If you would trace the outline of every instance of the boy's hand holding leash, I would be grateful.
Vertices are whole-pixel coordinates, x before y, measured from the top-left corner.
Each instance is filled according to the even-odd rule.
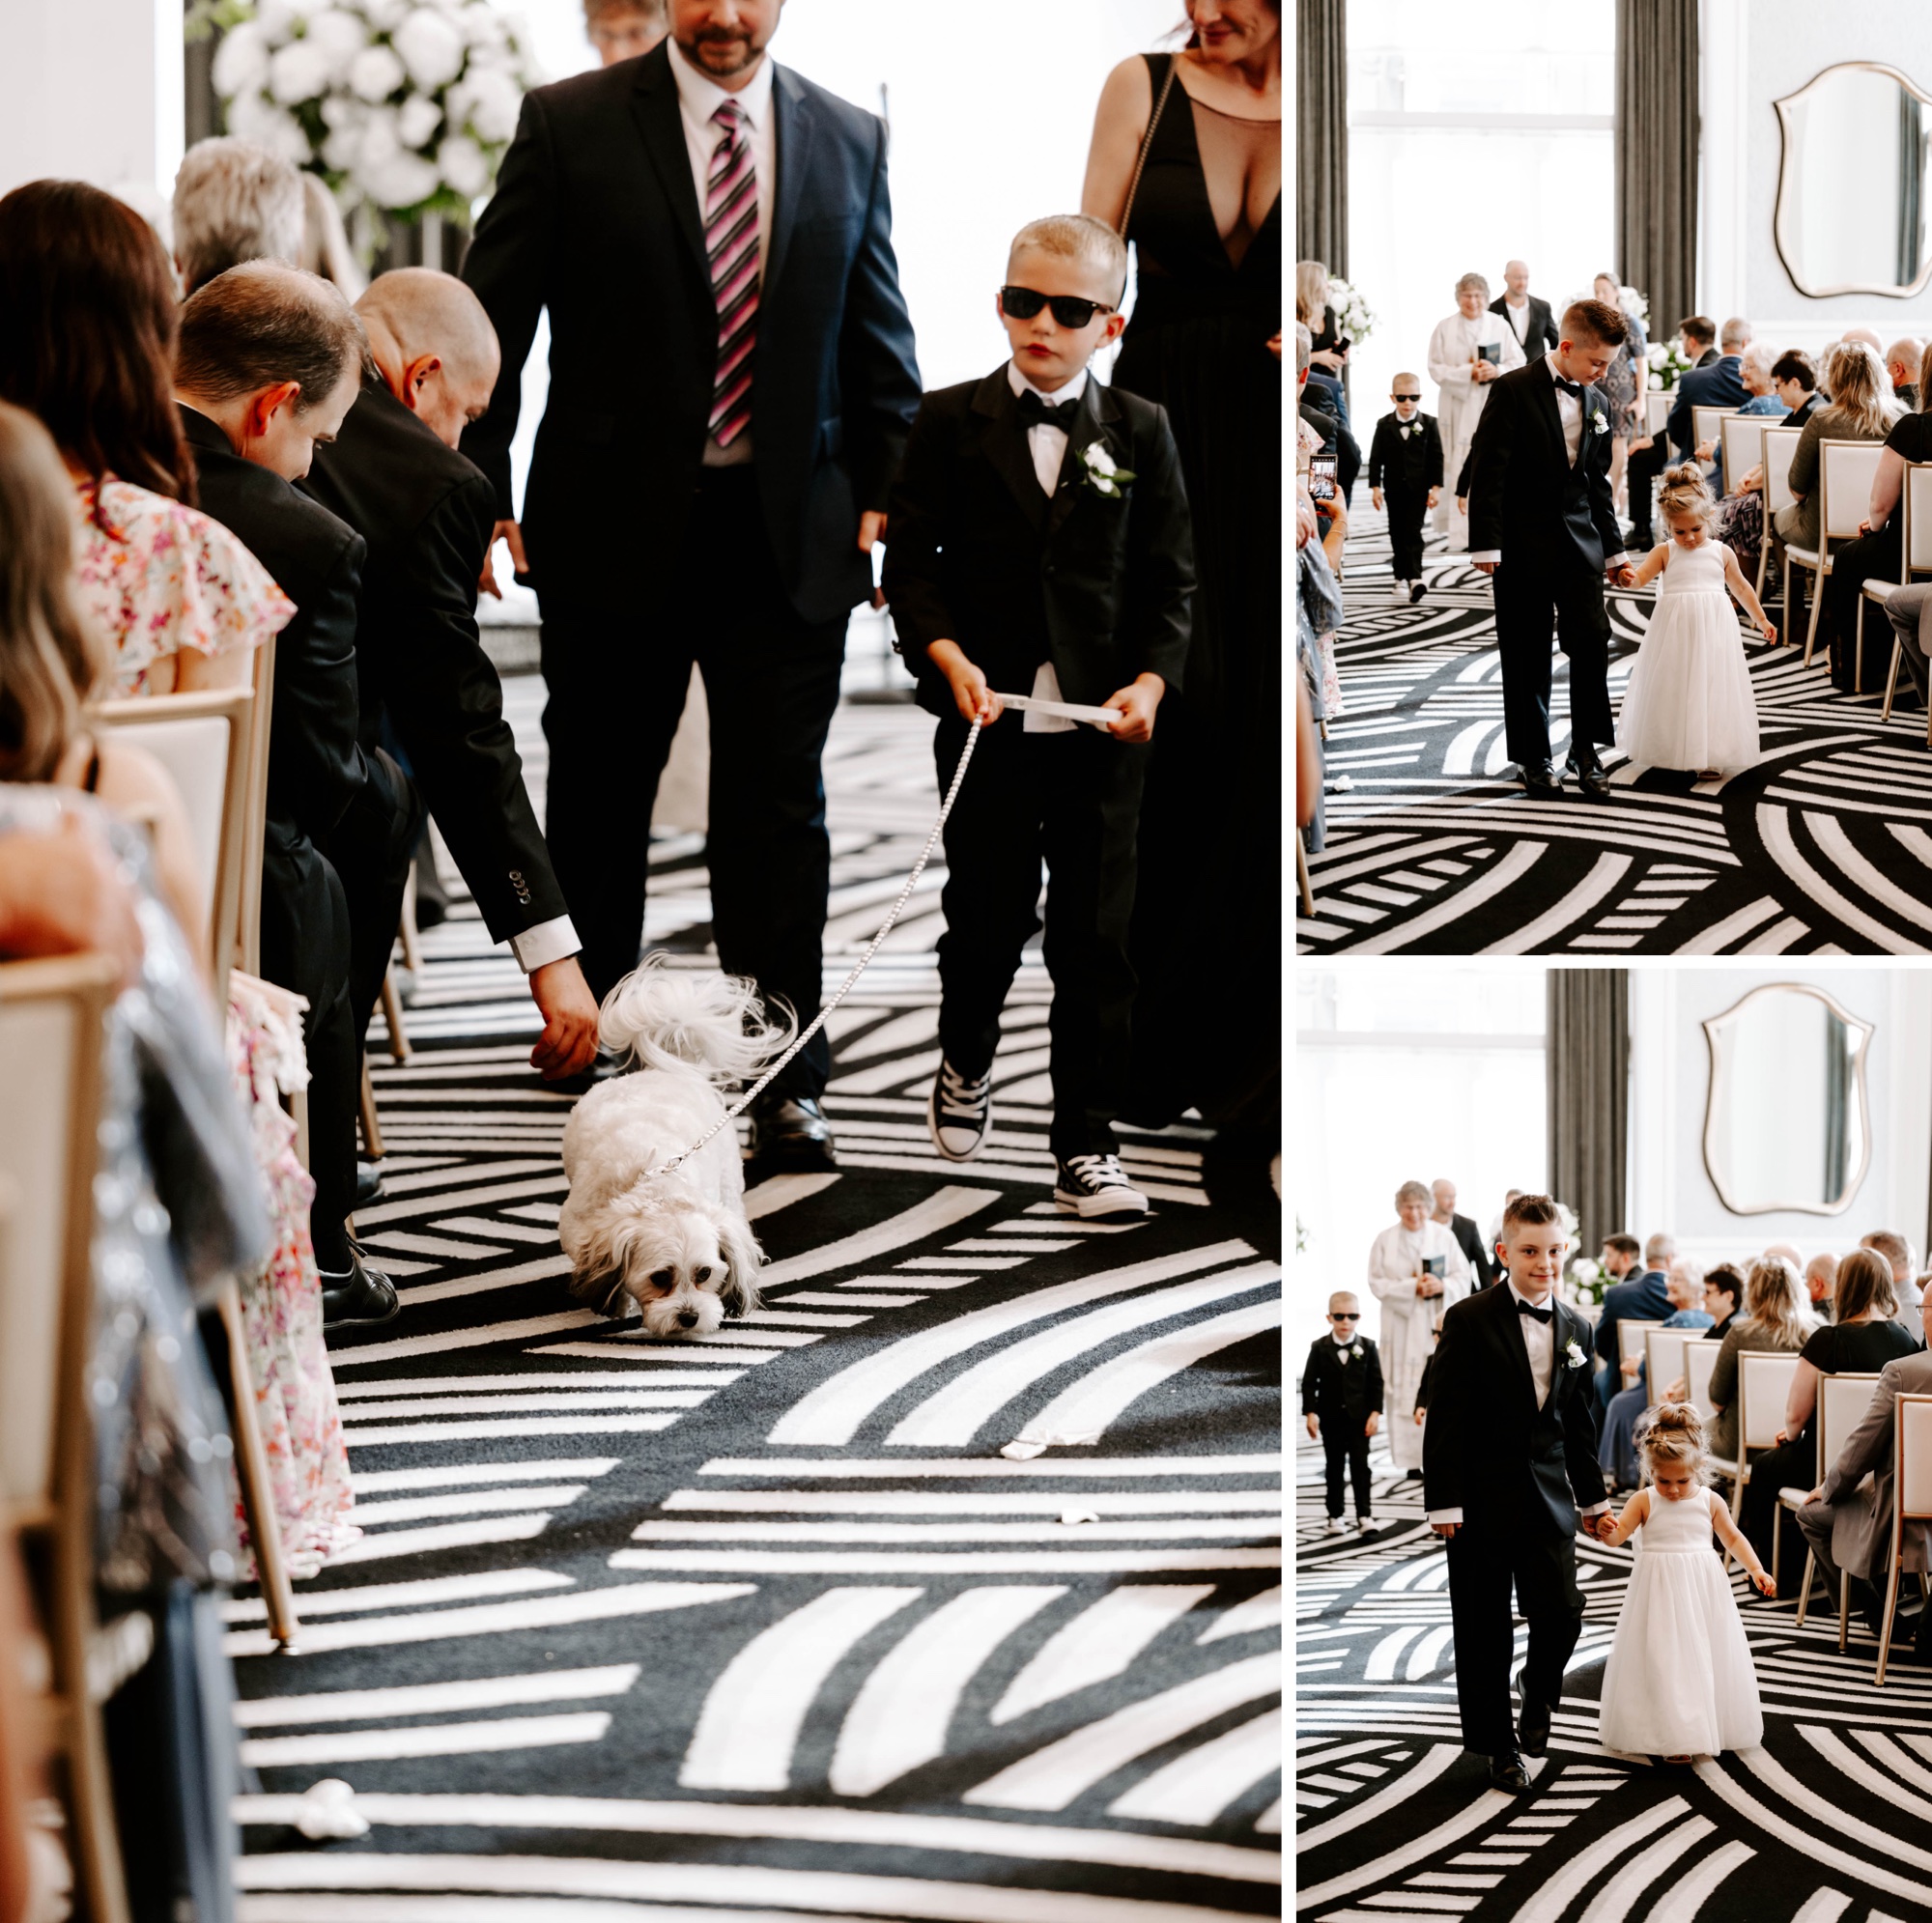
[[[1128,686],[1108,696],[1102,706],[1121,711],[1120,719],[1108,724],[1107,731],[1117,739],[1141,744],[1151,739],[1157,706],[1165,690],[1165,681],[1157,674],[1144,673]]]
[[[989,723],[999,719],[1004,710],[999,696],[991,690],[984,674],[953,641],[939,640],[928,647],[928,656],[944,675],[952,693],[958,711],[964,721]]]

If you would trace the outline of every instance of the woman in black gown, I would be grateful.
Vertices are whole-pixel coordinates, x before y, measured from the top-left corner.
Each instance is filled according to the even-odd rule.
[[[1282,285],[1279,10],[1267,0],[1193,0],[1191,43],[1178,54],[1137,56],[1115,69],[1102,92],[1083,199],[1084,211],[1121,228],[1137,248],[1137,298],[1112,380],[1170,413],[1190,501],[1199,584],[1183,688],[1163,700],[1141,817],[1138,890],[1130,944],[1140,985],[1134,1016],[1134,1075],[1126,1118],[1164,1126],[1194,1106],[1210,1124],[1272,1144],[1280,1114],[1283,511],[1280,349]]]

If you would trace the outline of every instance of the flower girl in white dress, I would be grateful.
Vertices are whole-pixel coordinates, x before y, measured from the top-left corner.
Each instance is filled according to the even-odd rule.
[[[1639,1536],[1633,1570],[1605,1675],[1600,1710],[1600,1740],[1608,1749],[1683,1764],[1697,1756],[1758,1746],[1763,1740],[1763,1720],[1753,1664],[1735,1598],[1711,1541],[1713,1529],[1744,1563],[1759,1592],[1771,1596],[1776,1586],[1723,1504],[1699,1479],[1704,1444],[1702,1418],[1693,1404],[1665,1402],[1649,1411],[1649,1428],[1638,1446],[1647,1481],[1622,1512],[1609,1545]]]
[[[1635,765],[1695,771],[1706,777],[1736,772],[1755,760],[1759,744],[1756,713],[1741,636],[1728,596],[1735,596],[1768,641],[1776,635],[1730,549],[1710,539],[1709,523],[1716,505],[1696,465],[1685,464],[1666,470],[1659,505],[1671,538],[1648,554],[1635,575],[1640,587],[1662,573],[1663,578],[1616,722],[1616,740]]]

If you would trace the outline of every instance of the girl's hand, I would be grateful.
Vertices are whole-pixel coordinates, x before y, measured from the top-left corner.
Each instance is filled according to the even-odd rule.
[[[1776,625],[1766,616],[1761,618],[1757,625],[1757,630],[1767,642],[1775,642],[1777,637],[1777,631]]]
[[[1750,1579],[1754,1588],[1762,1595],[1768,1598],[1775,1598],[1776,1585],[1769,1573],[1760,1569],[1752,1572]]]

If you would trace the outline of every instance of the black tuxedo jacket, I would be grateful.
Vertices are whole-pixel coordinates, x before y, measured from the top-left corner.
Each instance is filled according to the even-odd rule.
[[[1039,663],[1051,659],[1065,700],[1095,705],[1147,670],[1179,689],[1187,652],[1194,576],[1190,523],[1175,441],[1162,407],[1089,379],[1051,497],[1040,487],[1005,364],[985,379],[932,392],[922,403],[894,495],[883,581],[903,655],[919,678],[921,705],[941,716],[956,712],[951,692],[925,650],[937,639],[952,639],[1001,692],[1027,693]],[[1091,486],[1085,452],[1097,447],[1135,477],[1111,498]]]
[[[478,580],[496,516],[495,490],[473,464],[446,446],[371,374],[333,443],[318,445],[304,491],[361,535],[367,547],[355,638],[361,745],[372,756],[383,713],[386,708],[425,799],[495,940],[501,941],[567,912],[525,787],[521,761],[502,711],[500,681],[481,645],[474,615]]]
[[[1359,1338],[1349,1346],[1362,1348],[1363,1356],[1355,1358],[1326,1335],[1312,1344],[1302,1378],[1303,1414],[1313,1414],[1325,1423],[1360,1426],[1371,1411],[1380,1412],[1384,1405],[1384,1382],[1378,1346],[1371,1339]]]
[[[1585,387],[1580,398],[1584,415],[1576,464],[1570,463],[1549,368],[1539,359],[1493,382],[1471,445],[1469,484],[1469,540],[1471,551],[1501,551],[1503,566],[1572,561],[1601,573],[1607,556],[1623,549],[1609,480],[1611,442],[1608,407],[1599,387]]]
[[[1532,295],[1527,297],[1528,321],[1521,345],[1530,365],[1561,343],[1549,303]],[[1501,317],[1514,333],[1514,320],[1509,311],[1506,297],[1498,297],[1490,305],[1489,311]]]
[[[488,415],[465,435],[465,448],[493,479],[498,517],[511,518],[510,454],[526,360],[542,308],[550,308],[551,390],[530,470],[523,523],[532,584],[545,596],[587,609],[633,610],[640,585],[663,573],[728,563],[728,556],[689,554],[683,534],[706,437],[718,325],[668,42],[644,56],[530,92],[463,271],[490,313],[502,348],[502,372]],[[870,560],[855,547],[861,510],[884,509],[921,386],[892,244],[884,124],[781,66],[771,87],[778,159],[770,241],[760,291],[751,427],[758,490],[771,548],[797,613],[809,623],[833,619],[871,594]]]
[[[1374,432],[1369,461],[1369,483],[1372,489],[1378,488],[1390,493],[1421,494],[1442,485],[1444,477],[1444,454],[1436,418],[1419,411],[1407,425],[1422,430],[1403,437],[1403,424],[1392,411],[1379,419]]]
[[[1550,1399],[1538,1407],[1515,1294],[1499,1286],[1468,1297],[1449,1308],[1433,1360],[1424,1443],[1425,1501],[1429,1512],[1461,1507],[1466,1524],[1492,1536],[1514,1528],[1567,1538],[1575,1532],[1577,1510],[1602,1504],[1606,1494],[1598,1459],[1587,1324],[1552,1297],[1554,1350]],[[1567,1350],[1573,1341],[1586,1363],[1573,1367]]]
[[[1497,1276],[1492,1252],[1485,1249],[1480,1230],[1472,1219],[1460,1214],[1452,1214],[1451,1230],[1459,1246],[1470,1263],[1479,1288],[1485,1288],[1492,1285]]]

